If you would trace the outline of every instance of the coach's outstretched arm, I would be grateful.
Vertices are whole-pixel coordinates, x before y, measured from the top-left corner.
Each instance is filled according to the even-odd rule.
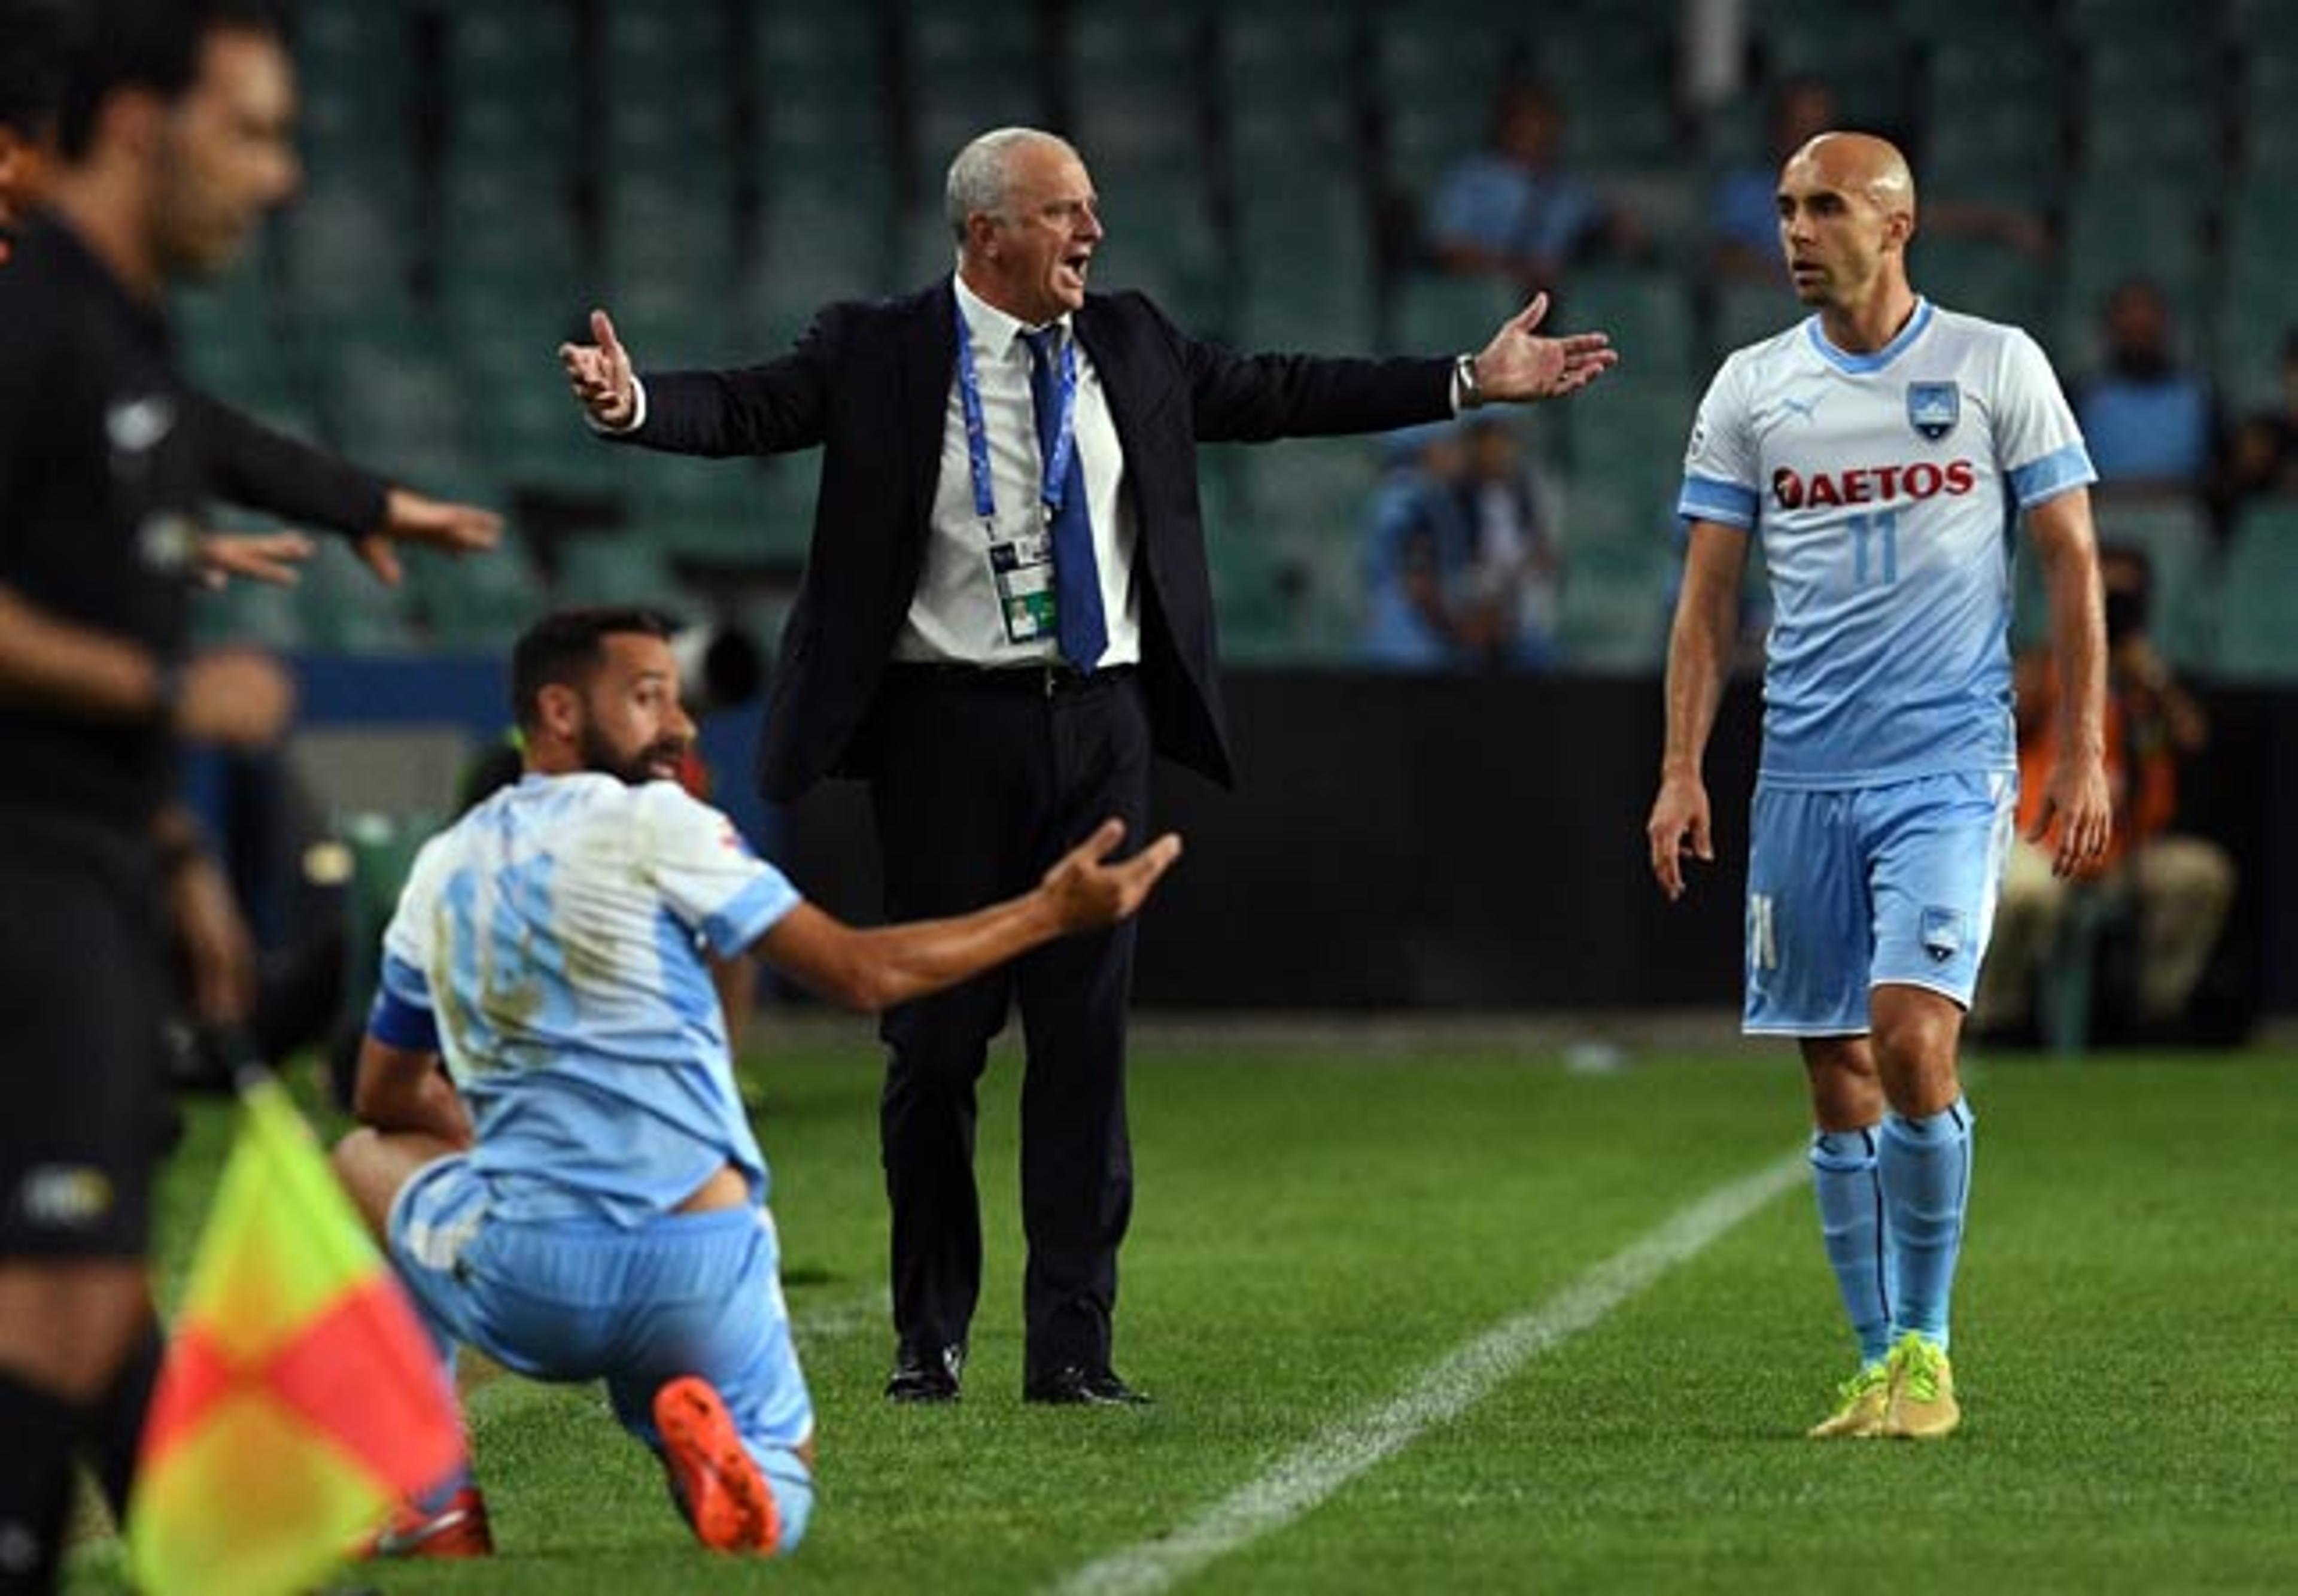
[[[806,903],[796,906],[754,944],[751,952],[825,996],[856,1009],[874,1013],[949,987],[1062,936],[1106,927],[1134,915],[1183,849],[1179,836],[1168,832],[1127,861],[1106,862],[1125,834],[1122,822],[1112,818],[1049,869],[1038,887],[1027,894],[963,915],[859,930]]]

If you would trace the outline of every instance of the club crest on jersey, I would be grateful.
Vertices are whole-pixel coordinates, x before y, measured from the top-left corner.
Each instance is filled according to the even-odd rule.
[[[1946,437],[1956,427],[1960,414],[1960,389],[1955,383],[1911,383],[1906,391],[1907,416],[1912,426],[1922,437],[1934,442]]]

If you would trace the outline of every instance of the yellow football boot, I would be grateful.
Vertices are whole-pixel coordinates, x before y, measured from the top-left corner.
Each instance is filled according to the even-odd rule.
[[[1838,1403],[1829,1416],[1806,1432],[1811,1439],[1870,1438],[1883,1435],[1890,1385],[1887,1363],[1868,1364],[1838,1387]]]
[[[1955,1394],[1952,1370],[1945,1351],[1912,1332],[1903,1336],[1892,1350],[1888,1364],[1889,1395],[1882,1433],[1897,1439],[1939,1439],[1952,1434],[1960,1424],[1960,1410]]]

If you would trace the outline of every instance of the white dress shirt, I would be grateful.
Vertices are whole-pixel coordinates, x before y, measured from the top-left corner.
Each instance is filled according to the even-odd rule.
[[[1051,636],[1021,645],[1008,641],[987,550],[992,540],[975,509],[961,390],[953,368],[924,564],[893,656],[902,661],[962,663],[995,668],[1058,660],[1058,641]],[[971,338],[990,460],[997,542],[1045,531],[1041,464],[1024,323],[983,302],[959,278],[954,289]],[[1131,665],[1140,660],[1140,596],[1135,569],[1137,531],[1134,514],[1120,494],[1124,461],[1105,394],[1090,357],[1078,345],[1074,434],[1084,478],[1108,641],[1098,666]],[[1058,321],[1065,342],[1074,336],[1067,316]]]

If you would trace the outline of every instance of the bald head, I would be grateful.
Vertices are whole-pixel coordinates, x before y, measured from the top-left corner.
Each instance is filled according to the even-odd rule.
[[[1827,131],[1810,138],[1789,158],[1782,173],[1783,185],[1792,172],[1803,186],[1829,189],[1864,199],[1887,214],[1905,213],[1912,222],[1917,203],[1913,176],[1903,153],[1889,140],[1863,132]]]
[[[1788,158],[1781,172],[1776,195],[1782,247],[1798,296],[1805,304],[1822,310],[1831,336],[1846,349],[1879,347],[1912,310],[1915,300],[1907,280],[1905,249],[1915,229],[1915,188],[1905,158],[1891,143],[1872,135],[1835,131],[1815,135]]]

